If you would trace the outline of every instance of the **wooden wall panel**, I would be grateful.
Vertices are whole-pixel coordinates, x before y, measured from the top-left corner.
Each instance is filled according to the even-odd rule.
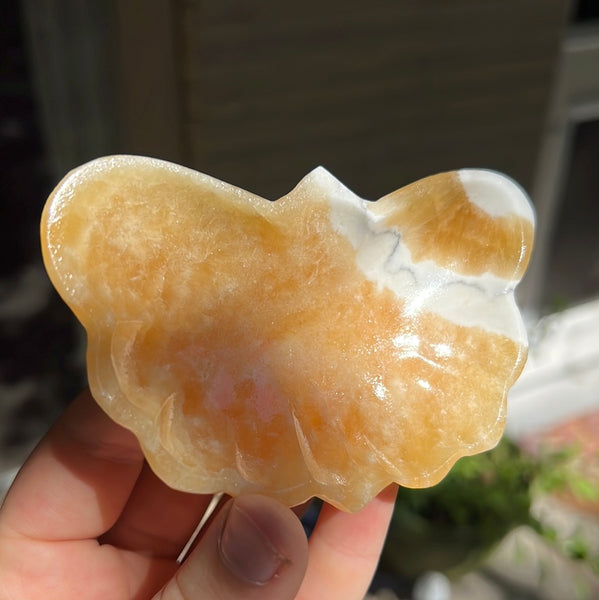
[[[361,195],[374,198],[416,178],[438,171],[468,166],[499,168],[530,187],[566,13],[566,0],[435,0],[423,2],[412,0],[343,1],[286,3],[273,0],[221,1],[172,0],[173,20],[180,35],[178,65],[188,164],[268,197],[279,197],[312,168],[321,163]]]

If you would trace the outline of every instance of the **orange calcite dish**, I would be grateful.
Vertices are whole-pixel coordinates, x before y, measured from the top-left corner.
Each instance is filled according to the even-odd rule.
[[[523,191],[509,179],[491,171],[462,170],[429,177],[371,202],[359,198],[321,167],[310,173],[288,195],[272,202],[187,168],[145,157],[115,156],[95,160],[69,173],[51,195],[44,210],[41,227],[44,262],[52,282],[88,332],[88,379],[93,396],[110,417],[135,433],[154,472],[171,487],[195,493],[263,493],[292,506],[316,495],[343,510],[357,511],[392,481],[412,488],[439,483],[458,458],[492,448],[503,433],[507,392],[523,368],[527,352],[526,332],[512,294],[528,263],[533,239],[533,211]]]

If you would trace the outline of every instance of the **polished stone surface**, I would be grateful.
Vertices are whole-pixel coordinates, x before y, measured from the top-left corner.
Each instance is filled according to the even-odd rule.
[[[108,415],[137,434],[149,464],[160,478],[178,490],[206,493],[266,493],[291,506],[316,496],[344,510],[357,511],[392,481],[412,487],[429,487],[442,479],[458,458],[491,449],[503,433],[507,392],[520,373],[526,357],[526,332],[514,298],[514,289],[526,269],[532,244],[535,217],[525,192],[509,178],[492,171],[467,169],[430,176],[391,192],[373,203],[359,197],[322,167],[313,170],[288,193],[274,202],[180,165],[141,156],[121,155],[97,158],[71,171],[52,192],[42,215],[42,252],[50,280],[88,332],[88,374],[91,392]]]

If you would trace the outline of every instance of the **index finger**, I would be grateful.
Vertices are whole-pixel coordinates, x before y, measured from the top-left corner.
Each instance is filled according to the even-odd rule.
[[[0,526],[9,528],[12,532],[34,539],[52,541],[96,538],[113,525],[127,501],[142,468],[144,459],[139,445],[133,434],[115,423],[98,407],[87,390],[73,402],[30,456],[17,476],[6,498],[0,514]]]
[[[354,514],[342,512],[328,504],[324,504],[318,521],[309,541],[309,559],[307,572],[296,600],[309,600],[315,598],[363,598],[376,570],[393,511],[398,485],[392,484],[382,491],[364,508]]]

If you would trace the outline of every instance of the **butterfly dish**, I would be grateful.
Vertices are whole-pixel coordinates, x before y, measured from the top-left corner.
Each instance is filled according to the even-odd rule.
[[[184,167],[146,157],[114,156],[94,160],[69,173],[51,194],[43,213],[41,229],[44,262],[53,284],[88,332],[88,382],[97,403],[117,422],[135,432],[150,466],[170,487],[191,492],[263,493],[292,506],[316,495],[344,510],[357,511],[392,481],[410,487],[431,486],[441,480],[458,458],[493,448],[503,433],[508,390],[524,367],[527,351],[526,332],[514,299],[514,289],[526,269],[533,241],[534,215],[525,193],[511,179],[487,170],[460,170],[425,178],[372,202],[359,198],[322,167],[310,172],[289,194],[273,202]]]

